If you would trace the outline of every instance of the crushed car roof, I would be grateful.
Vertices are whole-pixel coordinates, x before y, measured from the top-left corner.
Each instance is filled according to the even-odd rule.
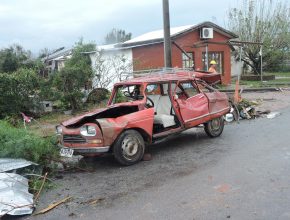
[[[128,80],[121,82],[115,84],[117,85],[130,84],[151,83],[158,82],[171,81],[190,80],[195,79],[202,79],[206,81],[208,81],[204,79],[209,78],[213,78],[220,77],[220,74],[218,73],[197,72],[195,71],[180,71],[173,73],[169,73],[160,71],[160,72],[155,73],[139,74],[135,74],[134,76],[135,77]]]

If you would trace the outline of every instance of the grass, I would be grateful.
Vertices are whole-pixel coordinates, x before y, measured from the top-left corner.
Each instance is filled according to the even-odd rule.
[[[267,75],[274,75],[280,77],[290,77],[290,72],[266,72],[262,74]]]
[[[240,83],[240,85],[246,86],[248,88],[258,88],[263,87],[263,84],[259,81],[251,81],[241,80]]]
[[[55,126],[66,120],[67,120],[77,115],[86,113],[86,112],[94,110],[98,108],[102,108],[106,106],[105,105],[104,103],[102,104],[88,105],[82,110],[77,112],[73,115],[66,115],[62,112],[56,112],[48,113],[44,115],[39,118],[37,118],[30,123],[26,125],[27,126],[27,130],[31,131],[37,135],[42,137],[53,136],[55,133]],[[24,125],[20,125],[24,127]]]
[[[281,78],[277,79],[277,78],[274,80],[266,81],[260,82],[262,81],[250,81],[242,80],[240,81],[240,85],[244,86],[246,88],[256,88],[267,87],[278,86],[276,85],[283,86],[288,86],[288,88],[290,84],[290,72],[265,72],[264,75],[274,75],[277,77],[289,77],[289,78]],[[236,80],[232,80],[232,85],[234,85]]]
[[[39,164],[45,166],[49,166],[52,160],[57,160],[59,156],[58,150],[56,146],[55,139],[51,138],[43,138],[26,130],[23,128],[16,128],[11,126],[8,122],[4,121],[0,121],[0,141],[1,145],[0,152],[0,158],[22,158]]]

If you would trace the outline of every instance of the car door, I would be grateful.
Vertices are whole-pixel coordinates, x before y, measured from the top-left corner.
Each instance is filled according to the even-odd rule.
[[[227,111],[229,108],[229,101],[228,96],[224,93],[219,92],[219,91],[214,89],[203,81],[197,81],[197,84],[200,90],[207,96],[209,104],[209,113],[212,115],[225,111]]]
[[[207,96],[204,95],[204,93],[200,92],[196,85],[193,81],[189,80],[185,81],[179,81],[174,91],[174,100],[177,104],[179,112],[182,118],[185,127],[192,127],[202,123],[208,120],[209,116],[208,100]]]

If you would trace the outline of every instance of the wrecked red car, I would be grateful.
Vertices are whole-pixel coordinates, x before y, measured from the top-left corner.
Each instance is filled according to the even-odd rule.
[[[220,75],[189,71],[181,71],[173,73],[166,73],[162,72],[131,79],[126,81],[115,84],[106,108],[99,109],[63,122],[56,129],[60,137],[61,155],[66,156],[71,156],[75,154],[86,156],[97,155],[105,153],[112,153],[117,161],[123,165],[131,165],[141,160],[144,154],[145,146],[168,136],[202,124],[204,125],[205,132],[211,137],[216,137],[222,134],[224,123],[223,115],[229,112],[230,108],[227,95],[217,90],[208,84],[220,81]]]

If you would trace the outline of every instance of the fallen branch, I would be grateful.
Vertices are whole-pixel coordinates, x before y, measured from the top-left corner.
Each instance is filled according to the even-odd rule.
[[[69,196],[57,202],[55,202],[49,205],[47,208],[43,209],[33,215],[43,214],[53,209],[59,205],[66,202],[73,197]]]
[[[26,174],[22,175],[25,177],[26,176],[34,176],[42,178],[45,177],[43,175],[33,174]],[[53,183],[55,182],[51,179],[46,177],[46,180],[48,180]]]
[[[47,175],[49,173],[46,172],[43,178],[43,181],[39,190],[35,197],[34,204],[36,204],[39,198],[41,192],[43,188],[46,181]]]

